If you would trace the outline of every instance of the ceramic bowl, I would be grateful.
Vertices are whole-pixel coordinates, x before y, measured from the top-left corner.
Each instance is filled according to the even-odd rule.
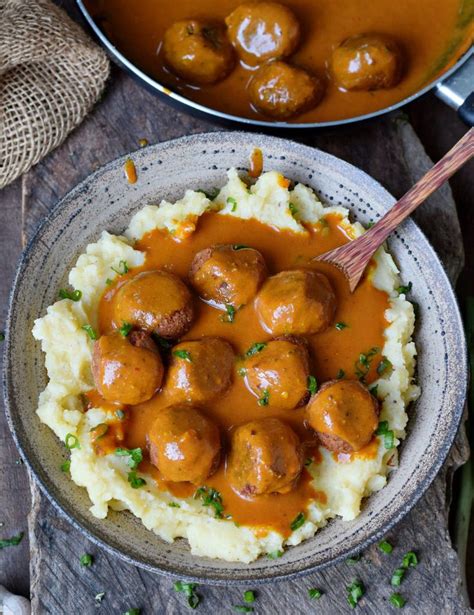
[[[6,336],[4,388],[8,419],[18,447],[44,493],[60,511],[95,543],[131,563],[155,572],[217,584],[250,581],[254,583],[299,575],[344,559],[378,539],[407,513],[430,485],[446,457],[456,434],[462,413],[467,383],[466,348],[461,319],[452,289],[440,262],[426,238],[410,219],[390,238],[389,247],[403,273],[403,281],[414,281],[412,298],[422,307],[416,333],[416,342],[419,352],[417,373],[423,391],[418,403],[411,405],[408,435],[401,448],[399,468],[391,475],[386,487],[365,501],[360,516],[352,522],[332,521],[313,538],[289,550],[278,560],[262,558],[248,566],[192,556],[184,539],[169,545],[150,532],[132,514],[110,512],[107,519],[99,520],[90,515],[88,495],[59,470],[66,450],[50,429],[41,424],[35,413],[39,393],[46,384],[44,358],[31,333],[33,323],[57,297],[58,289],[65,286],[69,270],[88,243],[96,241],[103,229],[120,235],[137,209],[163,199],[176,200],[190,187],[209,189],[224,184],[229,166],[246,169],[252,146],[262,147],[266,169],[275,169],[296,181],[311,185],[325,201],[349,207],[356,218],[363,223],[376,220],[394,203],[393,197],[365,173],[326,153],[289,141],[256,134],[222,132],[192,136],[146,148],[133,154],[139,177],[137,184],[131,185],[124,180],[123,166],[125,158],[118,159],[95,172],[63,198],[44,221],[22,256],[13,286]]]

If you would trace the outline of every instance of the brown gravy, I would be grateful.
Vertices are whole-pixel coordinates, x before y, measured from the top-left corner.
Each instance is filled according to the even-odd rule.
[[[327,0],[283,0],[297,16],[303,29],[302,41],[291,61],[323,77],[327,74],[327,63],[333,49],[348,37],[366,32],[377,32],[390,35],[402,45],[405,53],[405,70],[401,82],[391,89],[368,92],[342,92],[329,79],[325,97],[317,107],[289,121],[294,122],[318,122],[331,121],[367,114],[394,104],[412,94],[427,84],[451,65],[472,42],[473,26],[472,20],[473,0],[378,0],[370,2],[366,0],[347,0],[343,3]],[[253,71],[239,64],[225,80],[214,85],[202,87],[190,86],[172,75],[163,65],[160,48],[164,32],[176,20],[195,17],[222,21],[241,2],[237,0],[190,0],[170,1],[142,0],[132,5],[127,0],[86,0],[86,4],[110,40],[136,65],[171,90],[204,105],[229,114],[262,120],[271,121],[250,107],[246,88]]]
[[[304,236],[291,232],[274,229],[255,220],[246,220],[207,212],[198,220],[195,233],[180,241],[166,231],[157,230],[148,234],[134,246],[146,253],[145,264],[120,277],[105,292],[101,300],[99,314],[100,333],[104,334],[112,329],[114,297],[119,286],[140,271],[164,268],[186,279],[191,261],[196,252],[215,243],[245,244],[256,248],[263,254],[271,274],[289,268],[312,267],[326,274],[331,282],[337,296],[337,308],[333,324],[323,333],[308,337],[312,356],[311,368],[319,383],[336,378],[342,369],[348,378],[355,378],[356,363],[360,354],[374,348],[383,349],[383,333],[387,323],[383,315],[389,304],[387,294],[374,288],[366,277],[352,295],[343,275],[330,266],[310,261],[314,256],[348,242],[348,237],[339,225],[340,219],[337,215],[328,215],[323,223],[319,223]],[[261,526],[262,530],[275,529],[289,536],[291,521],[306,508],[311,500],[325,501],[325,494],[314,490],[310,483],[309,471],[305,470],[295,490],[285,495],[269,495],[245,500],[235,494],[226,481],[224,464],[205,483],[221,492],[225,511],[236,523]],[[320,463],[321,457],[314,435],[306,426],[304,408],[288,411],[259,406],[256,399],[246,388],[242,377],[238,375],[239,362],[237,360],[233,384],[225,395],[206,406],[206,413],[218,423],[225,441],[232,426],[257,418],[273,416],[281,418],[293,427],[300,436],[313,463]],[[248,305],[238,311],[233,323],[224,322],[223,313],[196,299],[196,318],[190,331],[181,341],[208,335],[221,336],[232,344],[237,355],[242,355],[254,342],[267,340],[270,336],[262,329],[252,305]],[[120,446],[131,448],[140,447],[146,452],[146,433],[156,414],[170,403],[165,393],[160,392],[148,402],[126,409]],[[193,496],[195,487],[187,483],[166,483],[160,479],[159,472],[150,464],[146,454],[139,471],[152,473],[161,487],[179,497]],[[368,383],[377,378],[376,368],[381,358],[380,349],[374,356],[366,379]],[[354,455],[372,458],[376,453],[376,445],[372,443]],[[88,393],[89,404],[98,404],[97,393]],[[340,331],[333,325],[343,321],[348,327]],[[115,404],[109,404],[111,413],[116,410]]]

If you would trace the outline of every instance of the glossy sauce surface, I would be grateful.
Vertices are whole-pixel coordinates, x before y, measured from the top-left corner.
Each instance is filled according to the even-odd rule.
[[[403,46],[405,68],[402,80],[397,86],[389,89],[369,92],[342,92],[328,79],[326,96],[317,107],[291,120],[299,122],[331,121],[365,114],[391,105],[407,97],[431,81],[456,60],[472,41],[472,20],[473,0],[378,0],[370,2],[366,0],[347,0],[342,4],[333,0],[285,0],[284,4],[294,10],[302,29],[302,41],[290,61],[323,78],[327,78],[327,63],[334,48],[347,38],[359,34],[374,32],[390,35]],[[226,79],[216,85],[201,87],[189,86],[172,75],[163,65],[160,48],[165,30],[177,20],[191,18],[222,21],[240,4],[239,0],[182,0],[178,2],[169,0],[143,0],[132,5],[125,0],[86,0],[86,4],[108,38],[140,68],[171,90],[205,105],[230,114],[270,121],[251,107],[248,100],[247,85],[254,70],[239,64]]]
[[[257,249],[262,253],[271,275],[285,269],[298,268],[313,268],[327,275],[335,291],[337,302],[335,318],[326,331],[308,337],[310,349],[310,372],[321,383],[334,378],[343,370],[348,378],[356,378],[356,363],[360,354],[375,348],[382,349],[384,341],[383,333],[387,323],[383,315],[388,306],[387,294],[375,289],[366,277],[354,293],[350,294],[347,284],[341,273],[328,265],[311,261],[313,257],[348,241],[346,234],[338,225],[340,218],[330,215],[304,235],[273,229],[254,220],[248,220],[208,213],[198,219],[196,232],[184,240],[178,241],[166,231],[152,231],[134,246],[146,253],[144,267],[134,269],[119,278],[103,295],[100,306],[100,333],[104,334],[113,328],[113,306],[117,289],[139,271],[163,268],[186,280],[190,264],[196,252],[216,243],[245,244]],[[238,358],[255,342],[264,342],[271,338],[261,327],[252,303],[237,311],[233,322],[226,322],[225,312],[216,309],[196,298],[196,317],[190,331],[181,341],[197,339],[203,336],[220,336],[232,344],[237,358],[232,386],[225,394],[204,405],[206,414],[220,425],[225,449],[230,431],[235,426],[256,418],[279,417],[297,432],[305,446],[305,456],[314,458],[314,464],[321,460],[314,433],[306,427],[304,408],[285,410],[259,405],[256,397],[248,391],[238,369],[241,364]],[[233,492],[225,477],[225,467],[222,462],[218,472],[206,480],[206,485],[215,488],[221,493],[225,511],[237,523],[276,529],[284,535],[290,534],[290,522],[314,499],[324,502],[325,494],[313,491],[308,473],[305,469],[294,491],[284,495],[270,495],[244,499]],[[127,409],[124,446],[146,448],[146,434],[157,413],[173,401],[169,394],[162,391],[147,402]],[[152,473],[162,487],[179,497],[188,497],[194,493],[195,487],[185,483],[165,483],[160,479],[158,471],[145,459],[139,470]],[[376,369],[382,355],[377,351],[374,355],[366,379],[368,383],[377,378]],[[369,443],[370,450],[363,449],[356,455],[373,457],[377,449]],[[348,326],[340,331],[334,325],[342,321]]]

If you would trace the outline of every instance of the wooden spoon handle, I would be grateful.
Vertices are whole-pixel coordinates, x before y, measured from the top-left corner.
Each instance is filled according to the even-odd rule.
[[[382,218],[376,225],[366,233],[367,243],[371,244],[375,251],[400,224],[404,220],[435,191],[443,184],[464,164],[474,155],[474,128],[471,128],[442,159],[437,162]]]

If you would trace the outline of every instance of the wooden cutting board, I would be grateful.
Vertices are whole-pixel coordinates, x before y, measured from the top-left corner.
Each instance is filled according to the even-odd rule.
[[[407,600],[404,613],[463,613],[467,611],[463,601],[458,558],[451,545],[447,527],[452,472],[468,458],[468,446],[462,429],[447,462],[432,486],[412,511],[386,538],[396,547],[391,555],[385,555],[375,545],[366,552],[357,564],[344,563],[292,581],[263,585],[257,588],[256,614],[294,614],[315,612],[333,615],[350,611],[345,588],[356,578],[366,586],[366,594],[359,604],[365,613],[387,613],[395,611],[388,600],[391,593],[390,578],[407,550],[416,550],[420,560],[418,567],[409,571],[399,590]],[[140,608],[142,614],[189,613],[184,596],[173,591],[173,580],[143,571],[97,549],[64,519],[32,483],[33,504],[29,519],[32,606],[35,614],[121,614],[132,608]],[[139,139],[144,138],[153,143],[187,134],[221,129],[208,121],[194,119],[174,110],[141,88],[130,78],[114,69],[112,79],[102,101],[84,123],[65,143],[31,171],[24,180],[23,227],[25,240],[29,238],[40,220],[60,197],[91,172],[112,159],[137,148]],[[321,134],[304,131],[291,137],[334,154],[364,169],[396,196],[400,196],[431,164],[409,123],[401,116],[342,132]],[[456,280],[463,263],[462,240],[454,202],[449,187],[444,187],[417,213],[416,218],[441,257],[452,281]],[[201,586],[198,590],[202,600],[197,613],[233,613],[233,605],[243,604],[242,590],[251,588]],[[94,555],[94,565],[89,568],[81,567],[79,559],[84,552]],[[310,601],[307,588],[318,587],[325,593],[318,601]],[[103,592],[101,603],[94,598]]]

